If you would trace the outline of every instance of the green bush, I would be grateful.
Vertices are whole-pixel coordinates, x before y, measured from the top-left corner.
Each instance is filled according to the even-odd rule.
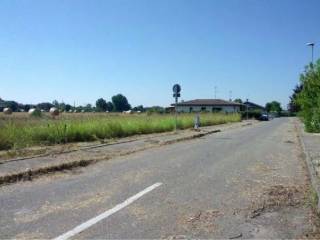
[[[39,109],[35,109],[31,114],[30,112],[30,116],[33,117],[42,117],[42,113]]]
[[[320,61],[319,59],[315,65],[311,64],[307,66],[304,73],[300,77],[301,84],[303,87],[297,98],[297,102],[301,108],[300,115],[301,115],[305,125],[306,131],[311,132],[320,132]]]
[[[260,119],[260,118],[262,114],[263,113],[259,110],[252,110],[254,111],[250,110],[252,111],[248,111],[248,115],[247,112],[246,111],[242,112],[241,113],[242,119],[246,119],[247,117],[247,115],[249,119]]]

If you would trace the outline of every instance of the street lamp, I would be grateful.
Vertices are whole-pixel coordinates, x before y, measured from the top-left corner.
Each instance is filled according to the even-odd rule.
[[[314,47],[315,43],[307,43],[306,45],[311,47],[312,57],[312,61],[311,61],[313,65],[313,61]]]

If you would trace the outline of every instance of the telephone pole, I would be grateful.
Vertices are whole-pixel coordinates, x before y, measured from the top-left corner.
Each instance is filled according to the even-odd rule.
[[[217,86],[214,86],[214,97],[216,100],[217,96]]]

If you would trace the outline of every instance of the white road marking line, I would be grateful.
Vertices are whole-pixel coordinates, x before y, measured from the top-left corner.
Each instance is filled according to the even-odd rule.
[[[144,195],[150,192],[156,188],[162,185],[162,183],[155,183],[142,191],[131,197],[126,200],[120,204],[116,205],[114,208],[110,209],[99,215],[79,225],[73,229],[55,238],[54,240],[65,240],[85,230],[93,225],[117,212],[122,209],[131,204],[140,198]]]

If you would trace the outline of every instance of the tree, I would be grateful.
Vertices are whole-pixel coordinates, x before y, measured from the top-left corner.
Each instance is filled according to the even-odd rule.
[[[92,110],[92,105],[90,104],[88,104],[82,109],[86,112],[91,112]]]
[[[8,108],[9,108],[14,112],[18,111],[19,107],[19,104],[17,102],[13,101],[4,101],[4,106]]]
[[[83,109],[84,111],[84,107],[81,105],[76,107],[75,108],[76,112],[82,112]]]
[[[98,111],[105,111],[103,112],[107,111],[107,106],[108,108],[107,104],[106,100],[105,100],[102,98],[101,98],[97,100],[96,103],[96,107]]]
[[[51,110],[49,109],[55,105],[48,102],[45,102],[37,104],[37,108],[43,110],[48,111]]]
[[[303,87],[297,98],[297,102],[301,108],[301,115],[303,118],[306,130],[310,132],[320,132],[320,58],[315,64],[311,64],[305,68],[305,72],[300,76],[300,83]]]
[[[297,100],[298,100],[298,96],[301,91],[302,91],[303,87],[303,85],[301,84],[297,84],[293,90],[293,94],[290,97],[290,101],[288,107],[289,111],[292,113],[296,113],[300,111],[301,109],[301,108]]]
[[[244,102],[239,98],[238,98],[234,100],[234,102],[242,104]]]
[[[55,106],[53,107],[59,108],[59,102],[56,100],[55,100],[51,103]]]
[[[24,104],[19,103],[18,106],[18,111],[21,112],[22,111],[23,113],[24,109]]]
[[[24,105],[24,111],[28,112],[31,108],[35,108],[35,106],[33,105],[28,104]]]
[[[0,98],[0,112],[2,112],[5,107],[5,101]]]
[[[113,112],[114,107],[113,103],[109,101],[107,103],[107,111],[111,112],[112,110]]]
[[[269,112],[278,112],[276,113],[280,114],[282,110],[281,105],[280,103],[276,101],[272,101],[272,102],[267,103],[265,107],[268,113]]]
[[[68,112],[72,109],[72,106],[70,104],[66,104],[65,107],[65,111]]]
[[[64,111],[65,111],[66,104],[63,102],[62,102],[58,104],[58,109],[63,112]]]
[[[130,104],[128,102],[127,98],[121,94],[118,94],[112,97],[112,101],[114,108],[115,111],[120,112],[130,110],[131,108]]]
[[[131,110],[138,112],[136,111],[144,112],[144,110],[143,105],[139,105],[135,107]]]
[[[239,98],[238,98],[234,100],[234,102],[242,104],[241,106],[240,104],[240,111],[245,111],[246,109],[245,105],[243,105],[243,101]]]

